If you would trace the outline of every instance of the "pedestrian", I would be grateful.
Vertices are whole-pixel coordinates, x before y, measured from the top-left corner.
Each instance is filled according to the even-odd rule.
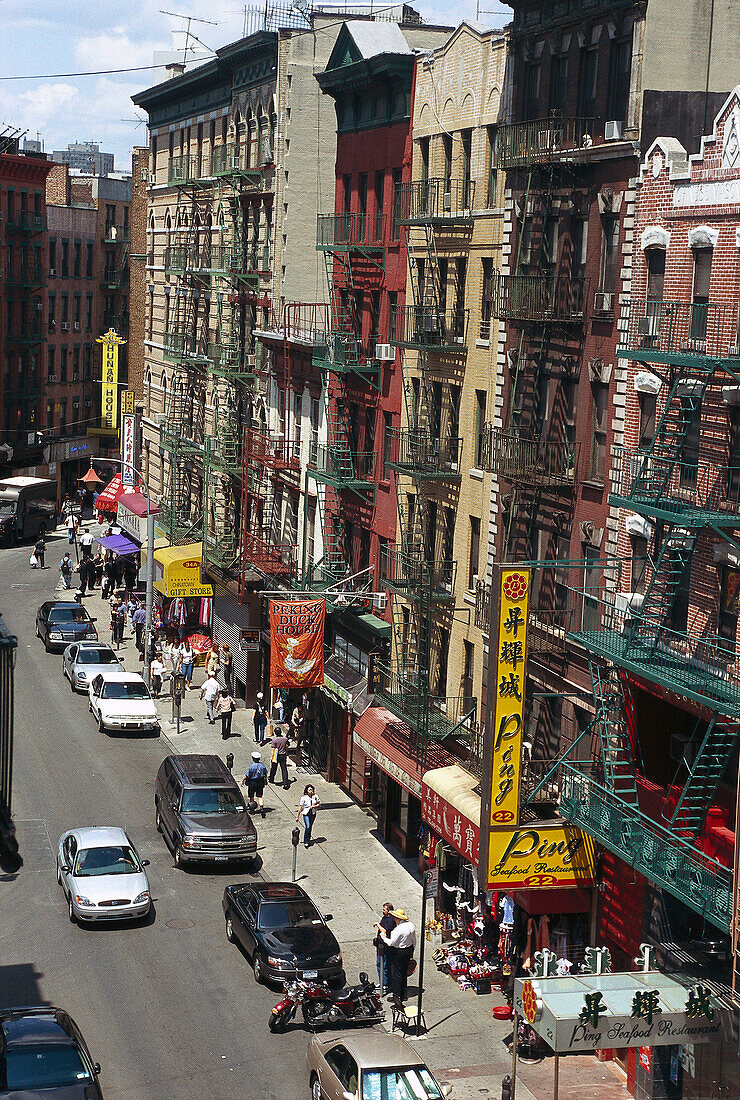
[[[109,598],[113,591],[115,586],[115,564],[112,555],[108,554],[103,566],[103,574],[102,597],[105,599]]]
[[[207,718],[210,724],[215,724],[214,709],[216,698],[220,690],[220,686],[215,676],[208,676],[201,688],[200,694],[200,698],[205,700]]]
[[[126,618],[126,612],[124,603],[119,595],[115,615],[115,639],[117,648],[121,645],[123,641]]]
[[[221,735],[224,740],[231,736],[231,730],[233,713],[236,708],[236,704],[231,694],[227,688],[220,688],[215,702],[214,711],[215,716],[221,719]]]
[[[264,703],[264,696],[262,692],[257,692],[253,720],[255,739],[255,743],[264,744],[265,738],[265,730],[267,723],[267,710]]]
[[[170,639],[165,651],[170,663],[173,676],[181,671],[182,657],[180,647],[180,643],[174,634]]]
[[[92,549],[94,541],[94,537],[91,531],[85,529],[80,538],[80,544],[82,551],[83,558],[92,558]]]
[[[139,603],[133,612],[132,617],[135,639],[135,645],[137,650],[143,654],[143,633],[146,620],[146,611],[144,605]]]
[[[221,648],[220,662],[224,685],[231,695],[233,689],[232,685],[233,665],[233,655],[228,644],[224,643]]]
[[[39,568],[44,569],[45,567],[45,558],[46,542],[42,534],[40,535],[34,547],[34,553],[36,557]]]
[[[133,615],[135,611],[139,606],[139,602],[133,593],[127,589],[125,603],[126,617],[130,635],[135,638],[135,629],[133,621]]]
[[[102,554],[100,550],[98,550],[93,558],[94,576],[94,580],[91,587],[101,587],[102,585],[104,563]]]
[[[390,948],[389,969],[389,982],[393,1000],[399,1005],[406,1000],[408,972],[416,944],[416,929],[403,909],[393,909],[390,914],[394,919],[395,927],[389,934],[378,922],[375,926],[386,949]]]
[[[301,762],[301,747],[303,743],[305,726],[303,712],[301,706],[296,706],[293,711],[290,722],[291,730],[291,737],[295,740],[296,754],[296,761]]]
[[[265,818],[265,809],[263,800],[265,785],[267,778],[267,769],[258,751],[253,751],[251,755],[252,761],[244,777],[243,784],[247,786],[248,801],[250,811],[255,803],[260,808],[262,818]]]
[[[124,581],[126,590],[132,593],[136,588],[139,570],[135,558],[127,557],[124,562]]]
[[[79,591],[82,596],[86,595],[89,576],[89,559],[83,556],[78,565],[79,575]]]
[[[278,767],[280,766],[283,789],[288,790],[290,785],[287,768],[287,755],[289,740],[286,729],[276,724],[271,741],[271,764],[269,776],[270,783],[275,783],[275,778]]]
[[[380,992],[384,996],[389,986],[389,980],[388,965],[390,958],[387,947],[377,931],[373,942],[376,949],[376,962]],[[388,935],[395,929],[395,919],[390,915],[395,907],[393,903],[385,902],[382,907],[382,915],[379,925]]]
[[[320,801],[315,792],[313,785],[309,784],[304,788],[304,792],[300,799],[298,811],[296,817],[297,823],[301,817],[303,819],[304,831],[303,843],[305,848],[309,848],[312,842],[311,838],[313,825],[316,817],[316,814],[321,805]]]
[[[64,555],[60,563],[60,571],[65,589],[70,589],[74,566],[69,553],[67,550]]]
[[[150,665],[150,669],[152,692],[155,697],[159,696],[162,686],[163,677],[165,673],[165,666],[161,659],[155,656],[152,660]]]
[[[70,545],[74,543],[77,531],[77,520],[73,512],[71,510],[67,516],[66,525],[67,525],[68,541]]]
[[[186,690],[191,688],[195,656],[193,649],[187,637],[180,644],[180,670],[184,677]]]
[[[216,677],[220,668],[219,649],[219,644],[214,641],[206,658],[205,665],[205,671],[207,676],[212,675]]]

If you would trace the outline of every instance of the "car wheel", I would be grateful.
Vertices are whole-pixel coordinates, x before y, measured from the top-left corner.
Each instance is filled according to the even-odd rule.
[[[181,847],[176,843],[174,851],[174,862],[176,867],[183,870],[185,862],[183,858],[182,851]]]
[[[234,943],[236,942],[236,938],[234,933],[233,924],[231,917],[227,915],[226,920],[226,935],[229,942]]]
[[[45,537],[47,532],[47,529],[46,524],[42,523],[39,527],[39,537]]]
[[[259,984],[264,984],[265,980],[262,962],[256,949],[252,961],[255,981]]]
[[[41,635],[39,627],[37,622],[36,627],[36,636],[39,640],[41,637]]]
[[[155,800],[155,826],[158,832],[162,834],[162,825],[161,816],[158,804],[157,804]]]
[[[323,1100],[323,1096],[318,1078],[316,1074],[312,1074],[310,1083],[311,1091],[311,1100]]]
[[[62,879],[61,869],[57,861],[57,881],[60,886],[63,886]]]
[[[72,899],[70,894],[68,898],[68,911],[69,921],[74,924],[76,922],[76,918],[73,907]]]
[[[106,729],[101,718],[100,720],[99,718],[99,732],[102,734],[106,734]]]

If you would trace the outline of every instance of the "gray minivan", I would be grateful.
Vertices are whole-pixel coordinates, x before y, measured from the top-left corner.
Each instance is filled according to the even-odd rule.
[[[180,867],[192,862],[231,862],[257,859],[257,834],[237,783],[221,759],[213,754],[170,755],[162,763],[158,771],[155,788],[155,824],[173,853],[176,866]]]

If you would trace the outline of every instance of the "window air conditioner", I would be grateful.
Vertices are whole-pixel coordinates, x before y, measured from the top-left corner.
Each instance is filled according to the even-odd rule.
[[[79,333],[80,329],[80,322],[74,322],[74,331]]]
[[[392,362],[395,358],[395,350],[391,344],[382,344],[380,343],[376,345],[375,352],[375,357],[378,361],[387,362]]]
[[[50,383],[56,383],[57,381],[57,375],[55,374],[51,374],[47,376],[47,382]]]
[[[660,318],[657,313],[642,316],[638,320],[638,335],[643,336],[656,336],[659,332],[659,327]]]
[[[623,135],[624,123],[619,120],[610,120],[605,123],[605,141],[612,141],[621,140]]]
[[[51,277],[55,277],[56,275],[56,271],[54,268],[50,268],[49,271],[49,276]]]
[[[388,598],[385,593],[375,593],[372,598],[372,603],[375,609],[379,611],[386,610]]]
[[[70,323],[68,322],[61,322],[61,330],[64,331],[70,331]]]
[[[611,292],[596,292],[594,300],[594,311],[597,313],[610,313],[613,311],[614,299],[614,294]]]
[[[451,211],[451,192],[448,191],[443,194],[443,209],[446,213]]]

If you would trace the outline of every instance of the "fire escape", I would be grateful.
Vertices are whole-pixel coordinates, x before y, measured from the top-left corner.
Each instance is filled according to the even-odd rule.
[[[101,287],[110,303],[103,316],[103,323],[105,331],[112,327],[119,336],[127,337],[129,320],[125,297],[128,291],[130,242],[129,227],[126,223],[119,225],[112,221],[106,221],[102,241],[105,253],[104,277]]]
[[[42,348],[46,340],[41,296],[45,281],[43,268],[42,235],[46,230],[46,216],[22,208],[6,219],[6,233],[8,245],[8,269],[5,282],[9,323],[6,335],[6,346],[16,359],[18,370],[14,399],[17,410],[17,424],[18,434],[14,445],[24,447],[27,432],[39,427],[42,390],[41,367]],[[5,399],[10,403],[11,398],[8,394]]]
[[[416,752],[423,767],[429,743],[454,735],[465,740],[471,736],[477,714],[477,700],[467,697],[446,697],[433,679],[446,655],[435,652],[435,625],[440,614],[454,614],[456,566],[452,546],[452,532],[439,522],[438,502],[459,483],[462,442],[456,407],[444,405],[442,379],[459,378],[464,374],[467,319],[463,293],[458,293],[455,307],[448,310],[438,254],[438,237],[468,233],[472,224],[473,181],[427,180],[397,185],[393,218],[405,229],[413,304],[392,311],[390,341],[402,350],[404,406],[403,426],[392,434],[388,464],[398,477],[398,543],[388,551],[387,584],[392,593],[393,649],[391,666],[378,666],[381,682],[378,697],[416,732]]]

